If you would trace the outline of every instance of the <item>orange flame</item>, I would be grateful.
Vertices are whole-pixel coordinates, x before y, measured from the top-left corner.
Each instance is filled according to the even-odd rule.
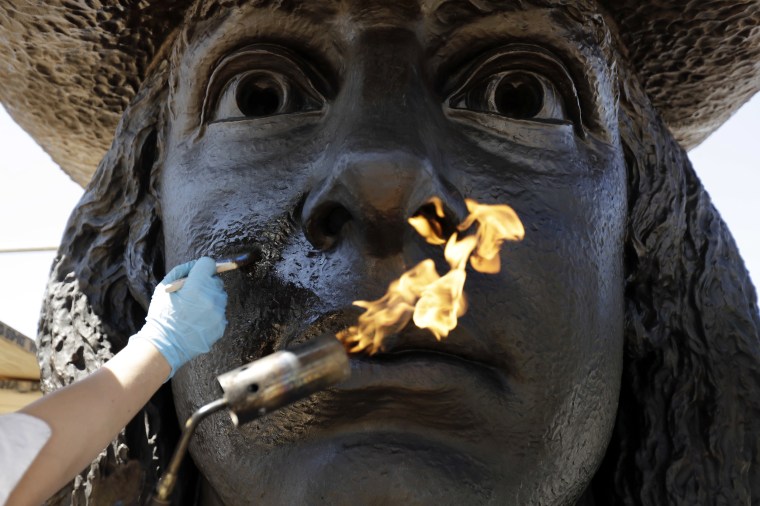
[[[466,312],[467,306],[464,291],[466,276],[465,270],[468,260],[476,271],[484,273],[497,273],[501,269],[499,250],[504,241],[521,240],[524,236],[523,225],[512,208],[506,205],[484,205],[470,199],[465,200],[470,215],[457,227],[458,232],[453,233],[446,241],[440,221],[420,214],[407,220],[428,243],[436,245],[445,245],[444,256],[451,269],[443,276],[439,275],[431,258],[424,260],[392,282],[384,296],[374,301],[354,301],[355,305],[366,310],[359,318],[357,324],[341,332],[337,336],[352,354],[367,350],[370,354],[380,351],[384,338],[400,331],[412,320],[417,327],[430,330],[438,340],[444,339],[456,326],[459,318]],[[437,218],[444,218],[443,205],[439,199],[433,198],[430,202],[433,206]],[[471,228],[476,223],[476,233],[460,238],[459,234]]]

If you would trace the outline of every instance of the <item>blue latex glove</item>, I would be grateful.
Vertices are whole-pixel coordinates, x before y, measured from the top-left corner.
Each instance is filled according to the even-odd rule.
[[[227,323],[225,316],[227,297],[222,281],[215,273],[216,264],[211,258],[203,257],[198,260],[179,265],[170,271],[154,291],[144,327],[130,339],[145,339],[156,347],[169,363],[172,369],[168,379],[185,363],[196,356],[209,351],[210,347],[222,336]],[[184,286],[174,293],[168,293],[164,290],[166,285],[182,277],[187,277]]]

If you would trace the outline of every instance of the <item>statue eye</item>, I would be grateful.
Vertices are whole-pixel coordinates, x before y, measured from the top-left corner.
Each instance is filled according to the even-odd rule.
[[[567,121],[562,98],[553,85],[549,80],[532,72],[517,70],[495,73],[470,85],[449,100],[452,108],[465,109],[480,112],[495,113],[509,118],[521,120],[548,120]]]
[[[314,90],[281,73],[265,70],[254,70],[235,77],[227,84],[217,105],[212,121],[245,118],[258,118],[283,114],[287,114],[320,110],[324,104],[324,99]]]
[[[451,109],[488,114],[519,121],[530,121],[548,124],[559,124],[574,125],[577,133],[583,138],[584,134],[579,97],[572,77],[559,58],[544,48],[527,44],[510,44],[482,56],[448,79],[444,89],[451,90],[445,103]]]
[[[204,117],[212,122],[262,118],[280,115],[319,111],[325,107],[331,86],[315,69],[294,53],[282,47],[266,44],[260,44],[244,48],[226,58],[214,72],[211,78],[204,108]]]
[[[302,107],[304,101],[300,94],[292,92],[288,82],[280,76],[267,72],[254,72],[244,77],[237,85],[235,92],[235,101],[238,109],[245,117],[257,117],[266,116],[288,112],[288,109],[297,109]]]

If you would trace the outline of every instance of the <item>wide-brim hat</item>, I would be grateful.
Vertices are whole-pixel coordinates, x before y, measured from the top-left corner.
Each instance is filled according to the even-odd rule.
[[[169,36],[181,23],[191,0],[8,0],[0,3],[0,101],[18,124],[28,132],[75,181],[85,186],[112,141],[117,121],[157,59],[167,57],[160,50]],[[726,120],[760,88],[760,0],[600,0],[616,24],[629,58],[644,88],[678,141],[687,149],[698,144]]]

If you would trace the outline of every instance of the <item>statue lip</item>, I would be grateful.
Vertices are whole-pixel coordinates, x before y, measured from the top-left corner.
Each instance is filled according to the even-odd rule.
[[[373,355],[350,355],[351,377],[315,396],[316,402],[311,413],[314,427],[323,429],[312,434],[315,441],[326,439],[370,444],[379,443],[392,439],[402,446],[404,437],[416,445],[444,447],[470,455],[474,443],[498,426],[494,418],[494,407],[499,406],[498,411],[513,404],[515,399],[508,375],[495,367],[445,351],[427,348],[401,348]],[[430,336],[433,346],[439,344]]]
[[[461,322],[444,340],[438,341],[427,329],[419,329],[411,322],[400,332],[387,337],[381,351],[374,354],[358,353],[349,355],[353,377],[334,388],[339,391],[358,389],[388,388],[406,390],[439,390],[451,381],[450,377],[458,378],[464,373],[477,377],[479,383],[486,382],[499,391],[508,390],[507,379],[513,375],[510,357],[499,342],[486,342],[481,333]],[[306,341],[315,336],[327,333],[334,335],[356,321],[356,316],[360,311],[354,307],[327,312],[312,322],[307,329],[290,340],[291,344]],[[426,373],[435,380],[422,379]]]
[[[439,342],[429,331],[410,324],[400,332],[389,337],[385,349],[373,355],[361,353],[349,355],[350,378],[317,393],[303,403],[285,407],[271,416],[296,420],[302,415],[309,430],[285,439],[291,443],[307,442],[311,444],[383,444],[392,440],[399,444],[422,445],[427,449],[435,447],[470,455],[479,450],[479,442],[501,427],[500,420],[504,410],[518,409],[520,391],[507,341],[490,336],[480,330],[477,320],[461,321],[447,338]],[[334,310],[322,312],[303,322],[300,328],[283,336],[275,349],[282,350],[325,334],[334,335],[356,322],[361,309],[351,306],[343,306]],[[257,438],[256,431],[244,429],[248,437]]]
[[[435,392],[463,387],[471,381],[479,384],[486,383],[492,391],[504,392],[509,390],[506,373],[495,366],[460,355],[437,349],[406,348],[377,354],[370,356],[350,356],[352,374],[350,378],[334,388],[339,391],[383,389],[390,389],[402,391],[428,391]],[[468,377],[467,382],[462,382],[463,375]]]

